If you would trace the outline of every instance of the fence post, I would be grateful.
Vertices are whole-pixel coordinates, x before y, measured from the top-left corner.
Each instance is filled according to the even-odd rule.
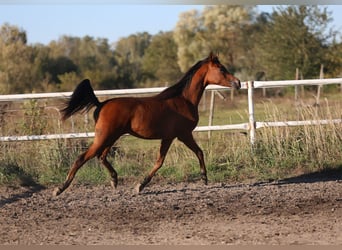
[[[256,125],[254,115],[254,108],[253,93],[254,83],[253,81],[249,81],[247,82],[248,92],[248,103],[249,121],[249,126],[250,140],[251,146],[253,146],[255,141],[255,135]]]
[[[319,84],[317,88],[317,92],[315,106],[319,106],[320,104],[320,96],[323,86],[322,84]],[[321,64],[320,73],[320,79],[323,79],[324,77],[324,66],[325,65]]]
[[[214,111],[215,95],[215,91],[213,91],[215,90],[211,91],[211,95],[210,108],[209,120],[209,124],[207,125],[212,126],[213,121]],[[208,133],[208,139],[212,138],[211,137],[211,130],[209,130]]]
[[[298,100],[298,87],[300,86],[296,85],[295,86],[295,102],[299,101]],[[299,68],[297,67],[296,69],[295,80],[298,80],[299,78]]]

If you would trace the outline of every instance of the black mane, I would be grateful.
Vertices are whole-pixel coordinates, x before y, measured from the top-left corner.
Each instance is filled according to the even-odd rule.
[[[160,93],[156,95],[156,98],[161,99],[167,99],[180,95],[183,91],[190,83],[192,79],[193,76],[197,71],[203,64],[208,62],[209,58],[204,59],[198,62],[190,68],[180,80],[175,84],[169,87]]]

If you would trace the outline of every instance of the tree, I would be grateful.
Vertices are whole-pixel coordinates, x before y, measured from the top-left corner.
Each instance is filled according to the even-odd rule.
[[[197,10],[193,10],[179,14],[179,19],[173,32],[175,41],[177,45],[178,49],[177,54],[179,67],[183,73],[195,62],[201,57],[204,57],[204,54],[208,54],[208,52],[203,52],[202,46],[204,39],[204,32],[200,12]],[[200,53],[202,55],[197,55]]]
[[[151,41],[151,35],[146,32],[131,35],[128,37],[120,39],[117,43],[115,47],[115,57],[118,64],[119,70],[118,69],[119,74],[118,81],[121,81],[118,83],[118,87],[131,88],[129,87],[137,86],[144,78],[142,71],[142,59],[144,55],[145,51],[149,45]]]
[[[0,32],[0,94],[17,93],[22,93],[27,89],[32,90],[32,79],[31,65],[33,57],[32,56],[32,51],[26,45],[26,33],[22,30],[15,26],[12,26],[6,23],[1,27]]]
[[[148,76],[149,79],[154,81],[159,86],[169,83],[174,83],[181,75],[180,69],[177,63],[177,46],[173,38],[173,32],[161,32],[153,37],[150,44],[146,50],[142,62],[142,68],[145,76]]]
[[[340,41],[339,43],[334,40],[331,45],[326,49],[326,53],[324,55],[324,62],[325,76],[328,77],[334,78],[335,77],[342,77],[342,44]],[[341,37],[340,40],[341,42]]]
[[[35,90],[40,92],[45,91],[53,91],[56,89],[51,88],[50,81],[51,83],[51,75],[49,72],[50,56],[49,58],[50,48],[41,44],[36,44],[29,48],[32,50],[32,54],[33,59],[31,67],[32,77],[32,83],[34,84],[34,88]]]
[[[62,75],[66,73],[77,72],[78,68],[76,64],[68,57],[64,56],[58,56],[60,57],[50,59],[48,69],[47,67],[47,72],[50,73],[51,77],[51,80],[55,83],[61,83],[60,78],[59,80],[59,75]]]
[[[9,23],[5,23],[5,24],[1,26],[0,33],[0,40],[3,46],[4,45],[9,45],[15,43],[27,44],[27,38],[26,33],[24,30],[20,29],[16,26],[10,25]]]
[[[217,5],[205,7],[202,13],[196,10],[182,13],[174,31],[174,38],[178,46],[178,62],[180,67],[183,72],[187,70],[190,66],[200,58],[205,57],[210,51],[219,52],[221,56],[220,58],[223,64],[227,65],[233,73],[241,68],[241,61],[244,56],[244,49],[242,45],[242,31],[246,26],[251,25],[254,7],[250,6]]]
[[[99,89],[117,87],[116,83],[119,78],[117,71],[117,63],[114,52],[110,47],[107,39],[98,38],[98,39],[88,36],[81,38],[76,37],[62,36],[58,41],[54,41],[49,44],[50,50],[50,57],[49,68],[52,82],[61,84],[57,86],[64,89],[71,87],[75,84],[70,82],[78,79],[89,78],[92,80],[94,88]]]
[[[320,66],[324,61],[324,55],[330,33],[326,31],[327,24],[331,20],[325,8],[321,9],[316,6],[290,6],[286,7],[279,7],[273,12],[270,20],[265,26],[263,30],[259,35],[257,40],[258,60],[262,66],[261,70],[265,71],[269,79],[279,80],[282,79],[293,79],[296,68],[299,68],[305,78],[313,78],[317,77]]]

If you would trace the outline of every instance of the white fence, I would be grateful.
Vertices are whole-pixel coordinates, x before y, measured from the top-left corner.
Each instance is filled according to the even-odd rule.
[[[317,85],[342,84],[342,78],[332,78],[328,79],[300,80],[272,81],[250,81],[241,83],[241,89],[248,89],[248,103],[249,121],[245,123],[213,126],[202,126],[196,127],[194,131],[200,132],[205,131],[230,130],[245,130],[249,131],[251,145],[255,143],[255,133],[256,129],[264,127],[285,126],[292,126],[313,125],[337,123],[342,123],[342,119],[318,120],[296,121],[272,122],[255,122],[254,109],[253,90],[256,88],[272,88],[288,86]],[[60,139],[85,138],[94,137],[94,132],[88,133],[76,133],[60,134],[38,135],[16,136],[6,136],[0,137],[0,141],[4,141],[8,142],[15,141],[24,141],[41,140]],[[73,92],[57,92],[55,93],[21,94],[9,95],[0,95],[0,101],[13,101],[33,99],[61,98],[65,98],[71,95]],[[113,90],[95,91],[96,96],[119,95],[150,94],[154,93],[158,93],[165,89],[164,87],[159,87],[155,88],[149,88],[127,89]],[[207,90],[219,90],[226,89],[228,88],[215,85],[207,86]]]

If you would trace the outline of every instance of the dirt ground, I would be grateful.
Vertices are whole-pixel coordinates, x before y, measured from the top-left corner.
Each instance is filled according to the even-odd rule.
[[[59,197],[52,197],[53,187],[22,187],[18,188],[0,187],[0,244],[76,244],[81,245],[104,244],[108,245],[125,244],[133,245],[138,244],[255,244],[342,244],[342,181],[340,172],[336,173],[306,175],[276,182],[244,184],[212,183],[206,186],[200,182],[196,183],[160,184],[153,182],[140,194],[134,193],[134,183],[122,183],[115,192],[107,184],[96,186],[74,185]]]

